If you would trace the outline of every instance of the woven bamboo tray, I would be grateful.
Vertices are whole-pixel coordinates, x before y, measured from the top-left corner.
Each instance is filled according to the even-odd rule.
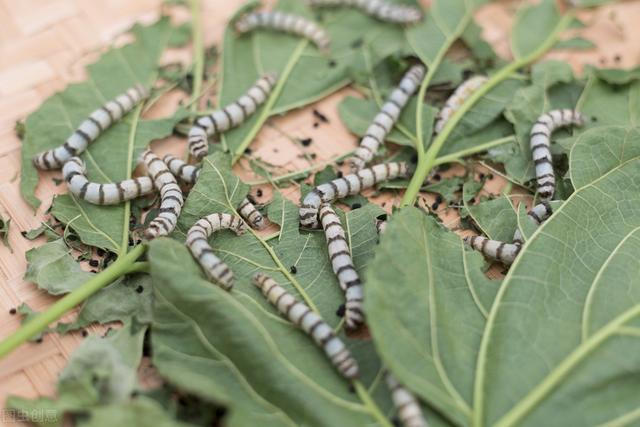
[[[0,0],[0,214],[11,219],[10,243],[13,252],[0,244],[0,340],[19,327],[19,318],[8,311],[24,301],[37,311],[45,308],[55,300],[22,279],[26,266],[24,252],[43,243],[25,240],[19,232],[37,227],[54,194],[66,190],[53,184],[50,175],[42,179],[37,194],[44,204],[36,213],[21,199],[19,191],[20,141],[13,132],[15,122],[24,118],[52,94],[70,83],[84,78],[84,66],[94,61],[105,47],[122,41],[119,34],[137,21],[152,22],[161,14],[161,0]],[[358,139],[349,134],[338,118],[336,107],[343,95],[356,92],[345,89],[312,106],[270,121],[252,146],[254,154],[288,171],[310,166],[302,155],[316,153],[316,163],[322,163],[355,147]],[[640,0],[615,3],[581,15],[589,28],[577,32],[599,45],[597,50],[552,53],[548,57],[569,61],[578,72],[586,64],[632,67],[640,63],[640,27],[635,22],[640,14]],[[41,344],[26,344],[0,362],[0,406],[9,394],[31,397],[54,394],[57,375],[70,355],[83,339],[79,332],[64,336],[48,335]],[[521,1],[495,1],[479,11],[477,17],[485,31],[484,36],[505,58],[509,56],[508,34],[514,11]],[[202,0],[206,45],[219,42],[226,21],[243,0]],[[161,152],[183,153],[185,140],[171,138],[153,147]],[[152,116],[161,116],[170,112],[181,95],[170,96],[152,111]],[[311,108],[323,111],[330,123],[314,129]],[[165,59],[189,62],[190,50],[170,51]],[[0,425],[21,425],[5,413],[0,412]],[[289,138],[313,137],[314,143],[306,148]],[[241,161],[236,171],[245,178],[256,179]],[[189,18],[187,12],[171,9],[176,22]],[[455,214],[442,212],[445,223],[454,226],[457,220]],[[496,193],[501,184],[495,179],[484,191]],[[103,333],[102,327],[91,327],[86,330],[91,334]],[[287,196],[296,197],[296,187],[284,190]],[[268,201],[270,193],[266,190],[261,202]],[[70,320],[76,313],[70,313],[65,320]],[[423,204],[433,200],[427,195]]]

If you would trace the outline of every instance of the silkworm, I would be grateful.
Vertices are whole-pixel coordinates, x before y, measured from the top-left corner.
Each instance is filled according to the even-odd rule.
[[[64,179],[68,185],[69,191],[77,197],[90,203],[100,205],[111,205],[120,203],[150,194],[154,191],[154,185],[152,180],[148,177],[142,177],[124,180],[116,183],[108,183],[102,184],[89,181],[86,176],[86,170],[85,163],[78,157],[71,157],[64,165],[62,170]]]
[[[376,115],[371,125],[367,128],[366,132],[354,154],[348,161],[353,172],[362,169],[367,163],[371,161],[397,121],[403,109],[406,105],[409,99],[415,92],[423,78],[425,71],[425,67],[421,65],[415,65],[405,74],[397,88],[393,90],[387,101],[383,105],[381,111]]]
[[[517,244],[511,244],[494,240],[492,240],[482,236],[473,236],[469,237],[465,237],[464,242],[471,247],[489,258],[499,261],[505,265],[510,265],[513,263],[521,248],[521,245]]]
[[[333,200],[360,193],[363,190],[374,186],[381,181],[408,176],[409,172],[407,165],[403,162],[390,162],[376,165],[370,168],[360,170],[356,173],[347,175],[316,187],[305,197],[299,209],[299,216],[301,225],[308,227],[315,228],[319,228],[318,215],[318,211],[321,204],[332,202]]]
[[[257,109],[261,105],[266,101],[274,86],[277,78],[274,74],[269,73],[262,76],[248,89],[246,93],[230,104],[225,107],[210,114],[199,118],[195,121],[188,134],[188,141],[190,153],[196,158],[200,159],[208,154],[209,149],[208,144],[208,137],[228,130],[239,125],[249,118]]]
[[[356,378],[360,374],[357,362],[341,339],[337,337],[333,330],[320,316],[305,304],[299,301],[269,277],[261,273],[254,275],[253,283],[260,289],[267,300],[292,322],[312,337],[315,342],[322,348],[332,363],[343,376],[349,379]]]
[[[451,117],[470,96],[488,80],[488,78],[484,76],[474,76],[462,83],[447,100],[445,104],[438,114],[436,122],[434,126],[434,131],[437,135],[442,131]]]
[[[324,51],[328,51],[331,41],[328,33],[314,22],[298,15],[276,11],[266,11],[262,12],[252,12],[245,15],[235,22],[235,28],[238,33],[243,34],[258,28],[275,30],[293,34],[306,38],[313,42],[318,48]]]
[[[385,233],[387,226],[387,222],[386,220],[376,219],[376,220],[375,224],[378,235],[381,235]]]
[[[141,157],[147,168],[149,176],[153,179],[156,188],[160,193],[161,200],[158,216],[152,220],[145,232],[146,237],[150,239],[170,234],[175,229],[182,207],[184,201],[182,192],[174,176],[162,160],[155,155],[152,151],[148,150],[143,153]]]
[[[169,154],[166,154],[163,159],[164,162],[172,173],[175,176],[183,182],[192,184],[196,182],[199,176],[200,170],[200,166],[191,165],[182,160],[175,157]],[[258,211],[254,204],[247,198],[244,198],[241,202],[238,208],[240,216],[253,228],[259,230],[264,229],[267,225],[266,221],[262,214]]]
[[[567,109],[553,110],[540,116],[533,126],[530,135],[530,144],[534,161],[537,185],[537,191],[541,201],[548,201],[553,198],[555,191],[555,177],[552,165],[552,157],[550,149],[550,138],[553,131],[559,128],[571,125],[581,126],[585,123],[585,118],[583,114],[575,110]]]
[[[330,7],[339,6],[354,7],[360,9],[365,13],[382,21],[401,24],[408,24],[417,22],[422,19],[422,12],[418,8],[410,6],[394,4],[383,0],[309,0],[310,5],[316,7]]]
[[[551,205],[547,202],[542,202],[532,208],[527,214],[527,215],[536,225],[540,225],[550,217],[553,213]],[[517,229],[514,234],[513,241],[514,244],[522,245],[524,241],[521,231]]]
[[[66,141],[64,144],[53,149],[42,152],[36,155],[33,159],[33,164],[38,168],[44,170],[48,170],[61,168],[70,158],[80,155],[88,146],[92,141],[96,140],[99,136],[103,132],[129,112],[140,102],[149,96],[148,90],[144,87],[140,85],[136,85],[94,111],[80,125]]]
[[[209,279],[217,283],[225,290],[230,290],[233,286],[233,282],[234,278],[233,273],[229,266],[216,256],[208,242],[209,236],[214,232],[223,229],[228,229],[239,235],[246,233],[246,226],[240,218],[229,214],[219,213],[214,213],[198,220],[189,230],[187,234],[186,244],[193,256],[201,266]]]
[[[345,293],[346,300],[345,307],[345,323],[348,328],[353,329],[364,323],[363,301],[364,297],[364,290],[359,276],[354,266],[351,255],[345,232],[342,226],[340,219],[332,208],[330,204],[326,203],[321,205],[319,213],[320,221],[324,230],[327,243],[329,256],[333,270],[338,280],[340,286]]]
[[[397,410],[399,419],[404,427],[427,427],[428,425],[424,417],[418,400],[413,393],[401,384],[398,381],[390,372],[387,372],[385,377],[387,385],[391,392],[391,397],[394,405]]]

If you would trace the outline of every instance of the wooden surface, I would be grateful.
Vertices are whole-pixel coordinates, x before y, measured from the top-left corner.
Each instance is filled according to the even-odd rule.
[[[42,179],[37,194],[44,202],[39,212],[34,213],[19,195],[20,142],[13,132],[14,124],[36,109],[42,101],[71,82],[83,79],[85,65],[94,61],[104,47],[124,41],[118,35],[137,21],[150,22],[159,17],[161,6],[160,0],[0,0],[0,215],[11,218],[10,242],[13,252],[0,244],[0,340],[19,327],[19,318],[9,314],[9,310],[23,302],[40,311],[55,300],[22,279],[26,266],[24,252],[44,242],[25,240],[19,232],[37,227],[54,193],[65,191],[64,186],[55,187],[50,179]],[[321,164],[357,146],[357,139],[348,133],[337,116],[336,105],[345,94],[354,91],[346,89],[310,107],[270,121],[252,146],[253,154],[277,166],[277,174],[309,167],[306,154],[316,154],[315,164]],[[586,64],[618,66],[632,66],[640,63],[640,29],[636,22],[640,12],[640,0],[634,0],[586,13],[582,17],[590,27],[577,31],[599,45],[597,50],[574,52],[553,52],[550,57],[570,61],[578,72]],[[53,394],[57,375],[73,350],[83,340],[79,332],[65,336],[48,335],[41,344],[26,344],[0,362],[0,406],[9,394],[31,397]],[[509,57],[508,31],[515,8],[521,1],[497,1],[481,10],[476,16],[485,29],[485,36],[503,56]],[[243,1],[239,0],[203,0],[206,45],[220,41],[226,19]],[[170,95],[150,112],[151,116],[161,116],[170,112],[184,95],[177,93]],[[185,139],[172,138],[153,147],[156,151],[182,153],[185,148]],[[315,128],[311,108],[316,108],[328,116],[330,123]],[[170,51],[164,59],[190,61],[190,50]],[[243,160],[235,170],[247,180],[256,180]],[[438,211],[449,225],[456,226],[455,212]],[[171,9],[176,22],[189,18],[187,12]],[[295,139],[312,137],[314,142],[305,148]],[[0,425],[20,425],[10,422],[10,417],[0,417]],[[296,197],[296,186],[284,190],[289,197]],[[496,192],[501,183],[496,180],[486,192]],[[271,193],[266,190],[258,202],[268,202]],[[88,333],[102,333],[102,328],[90,327]]]

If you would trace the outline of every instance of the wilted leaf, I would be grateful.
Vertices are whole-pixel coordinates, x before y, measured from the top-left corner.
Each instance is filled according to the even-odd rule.
[[[40,425],[55,426],[62,425],[64,413],[91,413],[94,408],[103,404],[116,404],[126,402],[131,398],[131,392],[137,388],[137,370],[142,354],[142,343],[147,326],[131,323],[105,338],[88,337],[72,355],[67,365],[61,373],[58,382],[56,400],[45,397],[33,400],[16,397],[9,397],[6,403],[7,407],[21,412]],[[43,414],[49,414],[51,419],[47,421]]]
[[[437,224],[435,220],[414,208],[405,208],[393,215],[373,260],[365,275],[365,307],[371,332],[380,356],[398,378],[457,425],[467,425],[473,402],[473,377],[476,357],[482,336],[486,316],[489,312],[499,282],[488,280],[483,273],[484,260],[480,254],[465,249],[460,238]]]
[[[52,295],[58,295],[70,292],[78,287],[95,275],[82,270],[77,262],[70,254],[70,250],[65,243],[63,239],[59,239],[30,250],[26,253],[27,265],[27,269],[25,273],[24,279],[34,283],[41,289],[45,290]]]
[[[150,322],[150,310],[152,293],[149,275],[137,274],[120,278],[113,283],[100,290],[87,299],[81,308],[77,318],[71,323],[60,323],[54,328],[58,332],[63,333],[83,327],[93,322],[104,323],[115,321],[128,321],[134,316],[141,322]],[[95,274],[83,271],[78,263],[70,254],[70,250],[61,238],[28,251],[26,256],[28,264],[24,279],[33,282],[40,288],[52,295],[59,295],[68,293],[73,291],[95,276]]]

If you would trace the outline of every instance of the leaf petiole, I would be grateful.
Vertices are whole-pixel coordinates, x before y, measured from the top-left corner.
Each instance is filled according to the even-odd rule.
[[[412,206],[415,202],[422,184],[435,164],[438,153],[457,125],[468,111],[485,95],[494,87],[512,75],[519,69],[536,60],[554,46],[559,37],[560,33],[566,29],[572,21],[573,15],[567,14],[559,21],[554,30],[536,50],[525,56],[508,64],[491,77],[487,82],[471,95],[463,105],[454,113],[441,132],[435,139],[427,151],[423,151],[420,131],[418,131],[418,141],[417,145],[418,155],[418,163],[416,171],[413,176],[401,202],[401,206]],[[420,118],[416,125],[421,126]],[[429,73],[425,79],[429,78]],[[430,71],[434,70],[433,66]]]
[[[57,320],[73,308],[104,287],[112,283],[120,277],[128,273],[142,271],[142,263],[135,262],[147,251],[147,245],[143,244],[135,247],[127,254],[118,259],[101,273],[97,274],[85,283],[53,304],[45,311],[39,314],[12,334],[0,342],[0,359],[34,336],[46,329],[49,324]]]

